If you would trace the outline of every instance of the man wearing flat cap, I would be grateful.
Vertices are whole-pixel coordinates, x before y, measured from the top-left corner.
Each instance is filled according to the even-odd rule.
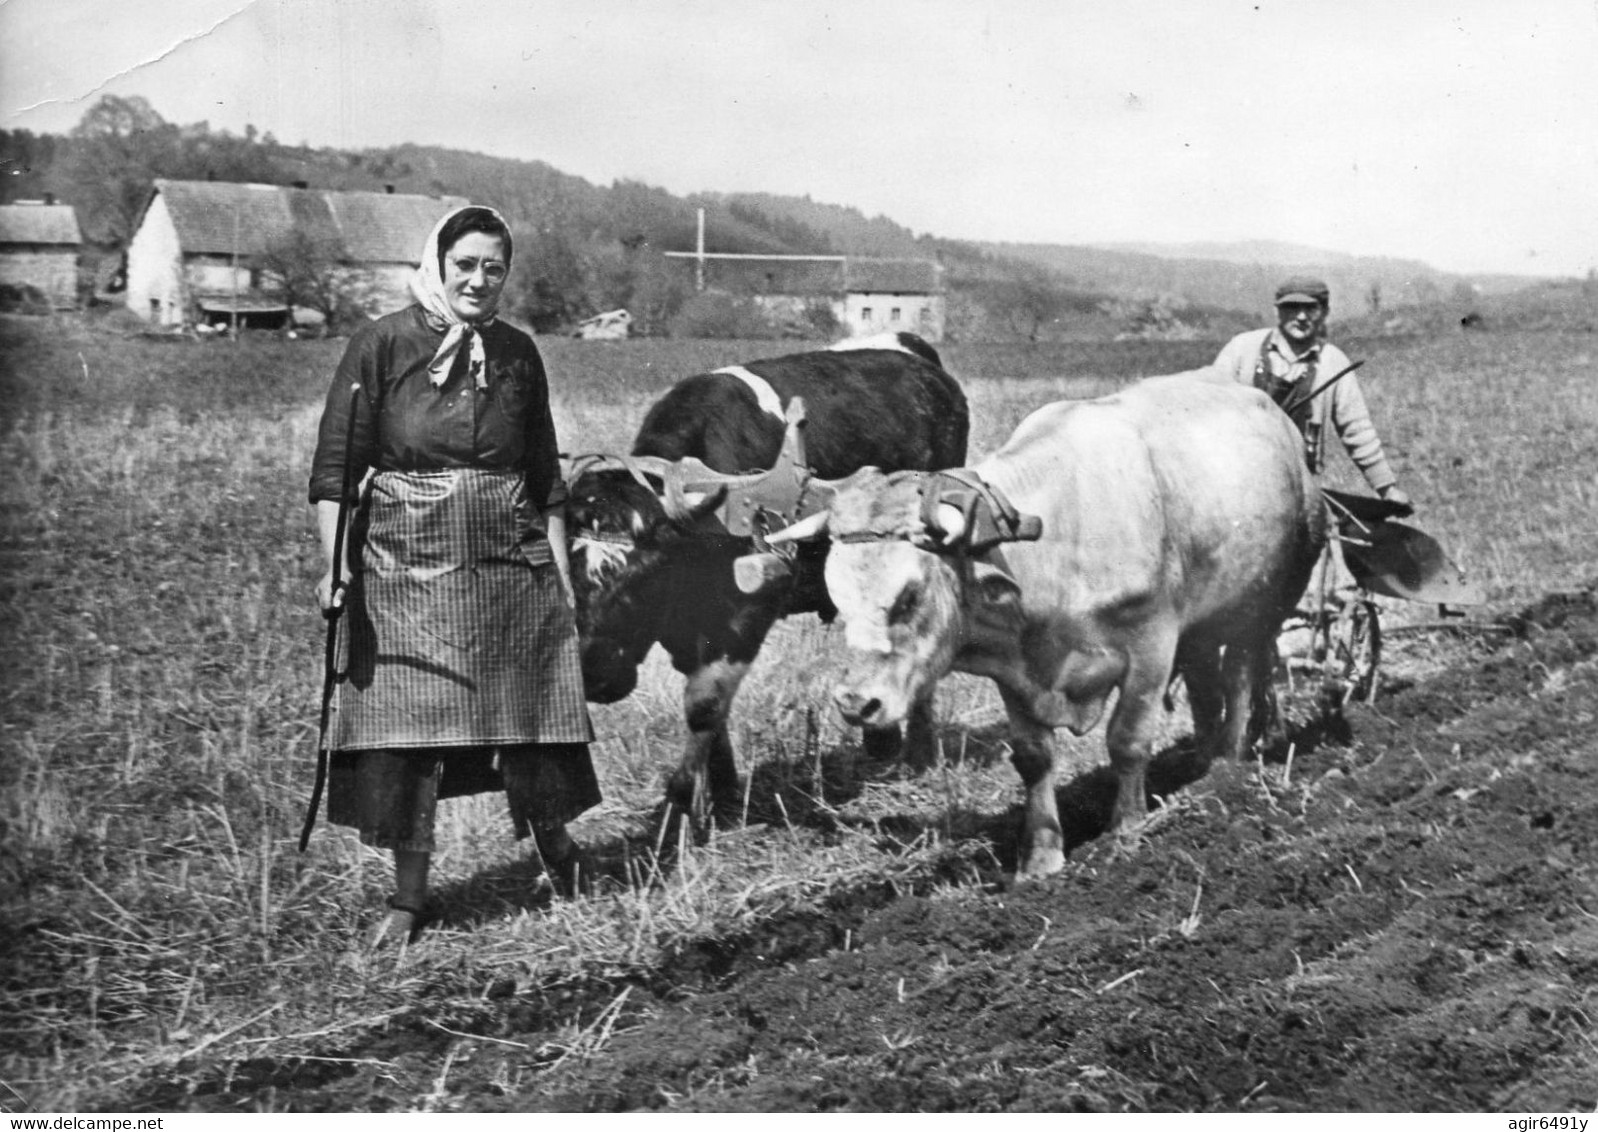
[[[1320,279],[1298,275],[1283,282],[1274,293],[1278,325],[1240,334],[1227,343],[1216,358],[1215,367],[1232,380],[1262,389],[1287,410],[1304,437],[1306,458],[1311,470],[1319,475],[1325,463],[1324,434],[1329,422],[1373,491],[1395,504],[1409,506],[1409,497],[1398,487],[1371,419],[1356,374],[1348,372],[1351,362],[1341,350],[1325,340],[1326,319],[1329,311],[1329,287]]]

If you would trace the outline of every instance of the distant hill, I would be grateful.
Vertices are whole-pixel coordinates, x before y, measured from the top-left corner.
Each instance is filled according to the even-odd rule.
[[[1445,273],[1418,261],[1381,257],[1364,257],[1278,242],[1252,241],[1234,244],[1128,245],[1086,246],[1004,243],[982,245],[995,254],[1034,262],[1079,284],[1119,294],[1158,293],[1173,294],[1192,306],[1257,313],[1269,309],[1277,283],[1289,274],[1306,273],[1324,277],[1332,291],[1334,310],[1347,316],[1379,310],[1432,305],[1444,300],[1503,289],[1500,280]],[[1517,285],[1525,288],[1536,281],[1523,279]]]
[[[1172,244],[1141,242],[1099,243],[1092,246],[1115,251],[1124,251],[1170,259],[1200,259],[1242,264],[1330,263],[1357,259],[1353,255],[1288,242],[1267,240],[1247,240],[1230,242],[1187,242]]]
[[[706,248],[713,252],[925,258],[942,264],[950,335],[968,340],[1102,337],[1117,334],[1166,337],[1218,336],[1259,321],[1283,275],[1303,271],[1324,275],[1334,291],[1334,314],[1341,323],[1358,316],[1384,326],[1398,310],[1431,311],[1444,323],[1490,296],[1528,291],[1536,279],[1453,276],[1416,261],[1358,256],[1276,241],[1078,246],[1025,243],[977,243],[917,234],[886,216],[868,217],[857,208],[768,193],[704,192],[684,197],[629,179],[599,186],[544,163],[413,144],[357,151],[286,146],[250,127],[242,137],[199,124],[180,126],[165,122],[146,100],[107,95],[92,107],[67,137],[0,131],[0,163],[18,173],[0,184],[0,201],[50,194],[77,207],[97,277],[125,246],[154,178],[225,180],[460,196],[499,208],[513,225],[521,264],[506,302],[540,331],[558,330],[599,311],[628,306],[645,333],[667,333],[692,296],[692,275],[659,253],[694,249],[700,208],[704,210]],[[1530,291],[1520,307],[1546,300],[1568,307],[1564,293]],[[1572,309],[1583,319],[1585,290]],[[1516,307],[1515,321],[1532,316]]]
[[[1507,274],[1450,274],[1438,271],[1421,261],[1387,257],[1367,257],[1281,241],[1246,240],[1230,242],[1188,242],[1173,244],[1136,243],[1108,243],[1093,246],[1156,256],[1165,259],[1206,260],[1245,265],[1320,265],[1321,270],[1375,273],[1378,277],[1406,276],[1416,279],[1430,277],[1447,280],[1449,287],[1461,280],[1467,281],[1480,294],[1505,294],[1525,289],[1546,281],[1538,278]]]

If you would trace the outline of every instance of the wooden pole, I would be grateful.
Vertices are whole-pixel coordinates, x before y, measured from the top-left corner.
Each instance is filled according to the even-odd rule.
[[[705,240],[705,211],[702,207],[697,210],[696,272],[696,292],[703,292],[704,288]]]
[[[232,266],[231,273],[233,298],[231,316],[231,331],[233,339],[237,342],[238,336],[238,268],[240,215],[239,217],[239,205],[235,202],[233,221]]]

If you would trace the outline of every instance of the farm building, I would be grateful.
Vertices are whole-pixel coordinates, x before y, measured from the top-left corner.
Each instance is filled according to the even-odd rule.
[[[712,284],[752,296],[774,316],[799,322],[818,305],[828,308],[849,336],[910,330],[930,342],[942,341],[946,314],[941,265],[931,260],[833,256],[777,257],[704,255],[703,271]],[[667,253],[679,258],[694,258],[694,253]]]
[[[82,240],[74,209],[48,198],[42,201],[21,201],[0,207],[0,284],[12,288],[34,288],[55,308],[70,308],[77,304],[78,268]]]
[[[945,305],[941,282],[941,266],[935,262],[922,260],[849,258],[844,262],[844,287],[842,321],[854,335],[908,330],[933,343],[943,340]]]
[[[290,254],[322,260],[354,302],[374,317],[409,303],[407,286],[419,251],[433,225],[448,211],[469,203],[461,198],[375,192],[334,191],[260,184],[157,179],[137,225],[127,253],[127,306],[141,317],[161,325],[225,323],[237,317],[241,325],[282,326],[291,314],[271,265]]]

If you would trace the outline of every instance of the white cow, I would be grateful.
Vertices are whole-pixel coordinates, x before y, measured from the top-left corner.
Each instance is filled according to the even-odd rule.
[[[824,576],[845,627],[850,662],[834,696],[845,719],[869,728],[895,725],[951,669],[988,676],[998,684],[1009,716],[1014,762],[1028,793],[1019,874],[1040,877],[1063,868],[1063,842],[1055,797],[1051,734],[1058,725],[1082,735],[1098,722],[1113,691],[1120,691],[1107,730],[1108,755],[1120,781],[1111,827],[1146,813],[1145,775],[1167,686],[1177,671],[1186,678],[1198,741],[1204,754],[1243,754],[1254,682],[1268,677],[1271,642],[1301,593],[1324,539],[1322,507],[1293,426],[1265,395],[1246,387],[1204,382],[1201,373],[1148,380],[1096,401],[1052,403],[1027,417],[1000,450],[965,473],[1001,493],[985,497],[938,473],[860,474],[840,484],[829,510],[772,537],[774,542],[828,533],[833,542]],[[1042,536],[1034,541],[971,540],[974,520],[989,535],[1014,529],[993,521],[1006,497],[1017,510],[1041,518]]]

